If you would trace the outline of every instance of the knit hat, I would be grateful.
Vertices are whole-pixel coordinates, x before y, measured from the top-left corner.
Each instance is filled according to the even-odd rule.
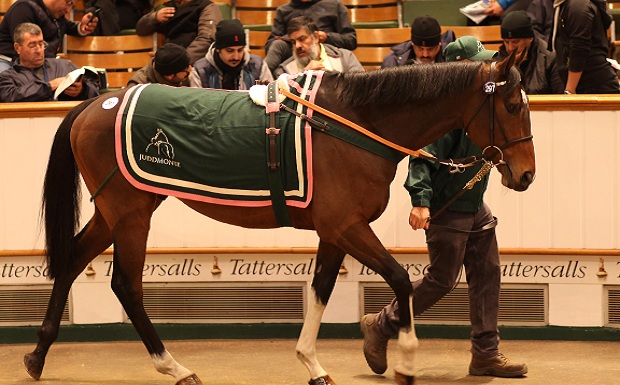
[[[481,42],[476,38],[472,36],[462,36],[446,46],[445,53],[446,61],[450,62],[466,60],[479,61],[490,59],[494,57],[497,53],[497,51],[490,50],[486,50]]]
[[[154,59],[154,67],[157,72],[162,75],[171,75],[185,70],[190,64],[190,58],[185,48],[179,45],[172,43],[166,43],[156,51]]]
[[[416,46],[432,47],[438,45],[441,40],[441,28],[438,21],[434,18],[430,16],[417,17],[412,23],[411,32],[411,40]]]
[[[527,12],[521,10],[507,13],[501,23],[501,37],[504,39],[514,39],[535,37],[531,20]]]
[[[235,19],[227,20],[222,20],[217,24],[215,36],[215,48],[220,49],[233,46],[246,46],[246,40],[245,33],[243,26],[239,20]]]

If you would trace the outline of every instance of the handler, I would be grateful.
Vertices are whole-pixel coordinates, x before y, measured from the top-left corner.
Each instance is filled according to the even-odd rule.
[[[483,201],[483,195],[488,183],[488,175],[461,196],[439,215],[436,215],[478,171],[480,167],[469,167],[462,173],[450,173],[447,166],[410,156],[408,175],[404,185],[410,194],[413,207],[410,212],[409,223],[414,230],[425,229],[430,265],[423,278],[413,283],[414,289],[413,307],[415,316],[420,315],[452,290],[458,282],[462,266],[464,265],[468,284],[470,309],[472,357],[468,372],[473,375],[488,375],[502,377],[520,377],[528,372],[526,364],[512,362],[499,352],[498,314],[500,285],[500,265],[498,249],[494,227],[496,222],[489,208]],[[367,363],[375,373],[382,374],[387,368],[386,352],[389,338],[397,335],[399,329],[398,304],[395,299],[378,314],[369,314],[362,317],[361,328],[365,338],[364,353]],[[451,132],[423,149],[439,158],[452,159],[464,158],[481,154],[481,150],[467,137],[463,128]],[[486,50],[475,37],[464,36],[446,46],[446,61],[492,59],[498,52]]]

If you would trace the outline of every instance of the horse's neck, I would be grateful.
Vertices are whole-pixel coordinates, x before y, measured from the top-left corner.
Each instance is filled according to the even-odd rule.
[[[435,141],[454,129],[463,128],[463,116],[462,109],[455,104],[454,107],[446,108],[452,104],[447,102],[428,104],[417,107],[400,107],[390,112],[383,112],[384,115],[391,115],[382,120],[380,125],[375,124],[378,134],[387,139],[404,147],[411,149],[419,149]]]
[[[317,99],[317,104],[322,105],[332,112],[355,123],[395,144],[412,150],[419,149],[435,141],[454,129],[464,128],[463,117],[468,104],[470,95],[452,95],[437,102],[420,105],[405,104],[391,107],[369,105],[362,108],[352,108],[343,103],[339,103],[336,90],[322,88]]]

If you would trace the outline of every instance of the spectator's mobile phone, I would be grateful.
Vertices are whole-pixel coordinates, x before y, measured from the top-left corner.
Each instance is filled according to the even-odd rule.
[[[91,17],[91,21],[92,20],[97,17],[99,17],[99,14],[101,10],[102,9],[98,7],[97,6],[93,12],[92,11],[93,16]]]

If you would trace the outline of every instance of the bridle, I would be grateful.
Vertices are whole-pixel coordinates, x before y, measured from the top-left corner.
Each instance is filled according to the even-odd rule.
[[[482,167],[470,181],[442,207],[434,213],[433,218],[437,218],[442,213],[467,191],[472,189],[476,183],[482,181],[486,174],[490,172],[493,167],[501,164],[505,164],[503,150],[516,144],[527,141],[533,140],[533,135],[529,135],[518,139],[509,140],[504,127],[499,120],[497,123],[503,135],[507,140],[505,143],[499,146],[495,145],[495,137],[494,133],[495,115],[494,96],[498,87],[506,86],[509,81],[495,82],[494,77],[495,61],[490,64],[490,80],[483,85],[483,90],[486,95],[465,127],[466,133],[470,125],[482,109],[488,99],[489,100],[490,120],[490,145],[484,148],[481,155],[469,158],[473,160],[465,164],[448,164],[450,167],[449,173],[463,173],[467,167],[471,167],[482,163]],[[492,221],[478,229],[471,231],[450,228],[443,226],[436,226],[441,228],[445,231],[450,231],[463,233],[480,232],[495,227],[497,220],[495,217]],[[498,154],[500,159],[496,163],[492,163],[492,159]],[[489,156],[490,151],[494,153]]]
[[[465,126],[465,132],[467,132],[471,124],[481,111],[488,99],[489,102],[490,124],[489,133],[490,131],[490,145],[484,148],[481,155],[468,158],[459,162],[452,160],[446,162],[442,161],[440,163],[448,165],[451,173],[464,172],[464,168],[475,166],[486,162],[490,162],[498,153],[500,158],[496,163],[492,163],[493,167],[500,164],[505,164],[503,150],[516,144],[534,139],[532,134],[524,137],[512,140],[508,140],[508,136],[504,127],[498,120],[497,124],[502,134],[507,140],[505,143],[499,146],[495,145],[495,114],[494,97],[498,88],[507,85],[508,81],[494,82],[494,73],[496,62],[490,63],[490,77],[488,82],[484,83],[483,87],[483,91],[486,95],[477,108],[476,111]],[[431,158],[427,160],[437,161]]]

